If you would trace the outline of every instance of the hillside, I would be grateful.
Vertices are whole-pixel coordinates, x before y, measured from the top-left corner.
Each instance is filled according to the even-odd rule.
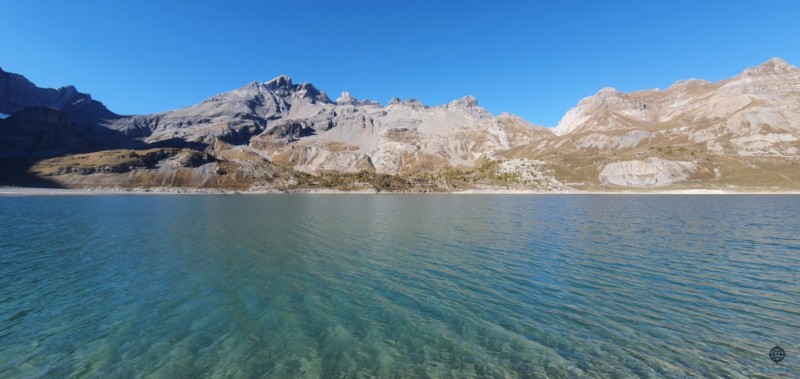
[[[254,82],[186,108],[150,115],[119,116],[72,87],[55,90],[37,88],[20,75],[0,72],[5,85],[0,93],[0,112],[11,115],[0,121],[0,145],[5,159],[23,171],[0,179],[5,184],[23,184],[21,177],[68,187],[279,189],[336,188],[346,190],[421,191],[506,188],[549,191],[693,188],[747,190],[800,190],[800,171],[797,167],[800,132],[800,70],[776,58],[717,83],[694,79],[678,82],[664,90],[653,89],[625,94],[610,87],[582,100],[565,114],[556,129],[545,128],[508,114],[495,115],[482,108],[471,95],[439,106],[428,106],[414,99],[393,99],[385,105],[371,100],[359,100],[346,91],[334,101],[310,83],[295,84],[287,75],[262,83]]]

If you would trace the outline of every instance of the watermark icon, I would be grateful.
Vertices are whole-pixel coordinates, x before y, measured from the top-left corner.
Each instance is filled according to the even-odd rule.
[[[768,366],[760,367],[760,372],[768,374],[788,374],[793,372],[792,368],[784,366],[777,365],[778,364],[786,358],[786,352],[783,348],[779,346],[775,346],[770,350],[768,355],[771,360],[776,364],[775,366]]]
[[[785,358],[786,354],[784,349],[779,346],[775,346],[770,350],[769,355],[770,359],[776,363],[780,362]]]

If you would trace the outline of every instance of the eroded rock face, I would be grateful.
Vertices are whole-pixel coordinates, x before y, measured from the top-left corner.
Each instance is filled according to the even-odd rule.
[[[309,84],[294,84],[289,77],[282,76],[265,83],[252,83],[236,90],[221,94],[194,106],[160,114],[122,118],[109,125],[113,129],[149,144],[167,141],[185,141],[213,146],[218,140],[236,146],[247,146],[257,149],[265,156],[305,172],[330,171],[351,172],[368,168],[380,173],[392,174],[452,166],[472,166],[479,159],[493,152],[518,146],[552,136],[552,132],[509,115],[495,116],[479,106],[476,99],[470,96],[439,106],[428,106],[415,99],[393,100],[386,106],[367,100],[360,101],[346,91],[334,103]],[[313,152],[313,160],[307,152]]]
[[[782,60],[775,58],[751,68],[732,78],[713,83],[695,79],[677,82],[665,90],[654,89],[624,94],[612,88],[605,88],[592,96],[582,99],[576,107],[568,111],[553,132],[560,136],[580,138],[578,147],[603,149],[630,146],[634,138],[646,136],[665,147],[667,141],[674,146],[695,142],[707,142],[708,149],[721,153],[738,155],[795,156],[797,148],[793,142],[800,137],[800,70]]]
[[[59,110],[48,108],[34,107],[21,110],[6,119],[0,120],[0,157],[4,158],[49,157],[72,153],[87,151],[92,148],[89,129],[75,124],[65,113]]]
[[[118,117],[72,86],[56,90],[40,89],[20,76],[0,71],[0,113],[12,115],[0,123],[0,155],[15,156],[43,155],[47,157],[90,150],[99,152],[116,149],[187,149],[193,151],[162,159],[146,169],[159,174],[147,180],[160,180],[171,172],[182,172],[184,185],[194,179],[226,185],[237,181],[256,182],[276,166],[300,175],[339,172],[435,177],[448,169],[469,170],[490,161],[497,163],[495,174],[480,172],[479,178],[491,178],[493,174],[517,184],[529,182],[564,190],[563,183],[587,189],[620,186],[646,188],[707,180],[715,185],[752,186],[768,181],[772,187],[800,186],[800,69],[774,58],[733,78],[714,83],[695,79],[677,82],[664,91],[657,89],[628,93],[605,87],[567,112],[556,129],[541,128],[510,114],[490,114],[472,95],[438,106],[425,105],[418,100],[393,98],[385,106],[370,100],[359,100],[346,90],[335,101],[309,83],[295,84],[289,76],[281,76],[264,83],[255,82],[215,96],[193,106],[156,114]],[[61,116],[43,110],[37,119],[17,108],[34,101],[62,109]],[[74,176],[84,172],[107,175],[104,181],[128,172],[98,166],[69,173]]]
[[[697,164],[694,162],[682,161],[673,161],[665,160],[655,157],[650,157],[643,160],[637,160],[618,162],[612,163],[604,166],[599,175],[602,182],[620,186],[635,187],[660,187],[682,182],[687,180],[693,171],[697,169]]]
[[[67,114],[72,122],[82,126],[93,127],[112,121],[120,117],[106,108],[103,104],[93,99],[91,95],[79,92],[74,86],[68,86],[55,89],[38,87],[21,75],[7,72],[0,69],[0,113],[11,115],[26,108],[37,107],[51,108],[60,110]]]
[[[341,97],[337,98],[336,103],[340,105],[354,105],[358,104],[358,103],[357,99],[352,96],[349,92],[345,91],[343,91],[340,96]]]

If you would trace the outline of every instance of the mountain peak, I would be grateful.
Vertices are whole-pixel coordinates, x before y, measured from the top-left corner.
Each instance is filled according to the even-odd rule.
[[[619,92],[616,88],[610,87],[604,87],[596,93],[596,96],[614,96],[619,94]]]
[[[745,76],[774,75],[794,71],[798,71],[797,67],[791,65],[783,59],[776,57],[774,57],[757,66],[746,69],[742,74]]]
[[[68,115],[71,120],[82,126],[95,126],[120,117],[110,111],[101,103],[96,101],[87,93],[80,93],[75,86],[70,85],[57,88],[40,88],[21,75],[0,70],[0,113],[11,114],[29,107],[42,107],[59,109]]]
[[[428,108],[428,106],[424,104],[416,98],[409,98],[402,100],[397,97],[393,97],[387,105],[391,106],[392,105],[398,105],[411,108]]]
[[[469,95],[456,100],[453,100],[449,105],[452,107],[468,108],[473,107],[477,107],[478,105],[477,99],[473,96]]]
[[[325,93],[325,92],[318,90],[312,83],[304,82],[297,86],[296,87],[295,92],[295,96],[308,99],[313,101],[319,101],[325,103],[332,103]]]
[[[771,66],[769,67],[784,69],[790,67],[790,65],[786,61],[781,58],[777,57],[774,57],[761,64],[763,65],[760,66]]]
[[[79,92],[75,86],[71,85],[66,85],[68,86],[63,86],[59,88],[58,87],[58,91],[71,95],[75,95],[79,94]]]
[[[336,103],[344,105],[345,104],[353,105],[357,103],[357,99],[351,95],[348,91],[342,91],[340,97],[336,99]]]
[[[267,82],[266,85],[270,88],[274,90],[278,88],[291,88],[293,85],[291,77],[285,75],[281,75]]]

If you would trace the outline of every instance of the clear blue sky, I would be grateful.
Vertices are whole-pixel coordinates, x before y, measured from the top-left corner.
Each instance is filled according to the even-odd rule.
[[[335,99],[342,90],[349,90],[354,96],[386,102],[393,96],[414,97],[434,106],[469,94],[490,111],[514,113],[534,123],[552,126],[579,100],[608,85],[626,91],[668,86],[676,80],[694,77],[718,81],[775,56],[800,65],[800,0],[654,1],[433,1],[221,1],[88,1],[0,0],[0,68],[25,75],[40,86],[55,87],[72,84],[103,102],[115,112],[125,114],[151,113],[186,106],[253,81],[265,81],[284,73],[298,82],[309,81]]]

